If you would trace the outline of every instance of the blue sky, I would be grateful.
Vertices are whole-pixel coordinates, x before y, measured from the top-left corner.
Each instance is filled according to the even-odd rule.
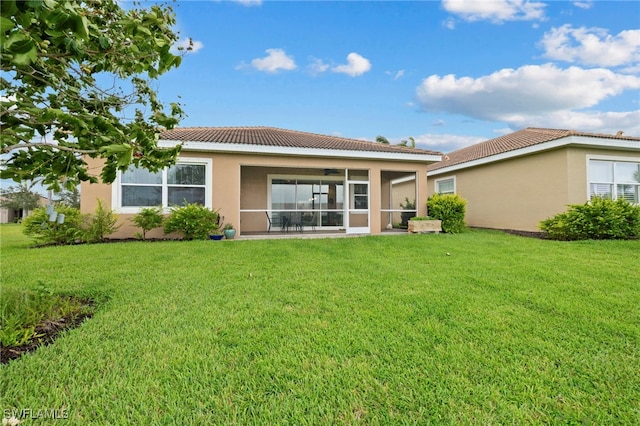
[[[192,38],[195,49],[184,56],[182,65],[161,77],[156,86],[163,100],[174,101],[179,95],[187,115],[180,126],[269,126],[370,140],[381,134],[395,143],[412,135],[419,147],[447,152],[529,126],[561,128],[612,134],[622,129],[628,135],[640,135],[640,2],[602,1],[448,0],[444,1],[406,2],[179,1],[174,4],[181,39]]]

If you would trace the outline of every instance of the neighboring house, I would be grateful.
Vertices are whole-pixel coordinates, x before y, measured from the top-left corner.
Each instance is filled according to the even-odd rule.
[[[536,128],[527,128],[522,130],[461,149],[443,156],[443,160],[428,167],[429,193],[456,193],[467,200],[466,222],[469,226],[530,231],[539,231],[538,225],[540,221],[565,211],[570,204],[582,204],[596,195],[615,198],[623,197],[634,203],[640,203],[640,137],[623,136],[621,131],[616,135],[586,133],[567,130]]]
[[[158,173],[132,168],[119,174],[113,184],[81,184],[81,211],[88,214],[95,209],[98,199],[120,215],[121,228],[111,237],[118,238],[132,237],[138,231],[128,219],[145,207],[161,205],[168,212],[170,206],[182,204],[185,200],[219,210],[225,222],[233,224],[240,233],[278,231],[282,229],[310,231],[330,230],[351,233],[377,234],[385,230],[396,212],[401,210],[394,183],[402,184],[402,191],[418,201],[418,214],[426,215],[427,181],[427,166],[441,159],[441,153],[418,149],[268,127],[226,127],[222,128],[181,128],[163,132],[160,136],[159,146],[166,147],[183,144],[177,165]],[[91,159],[86,159],[98,175],[101,164]],[[151,237],[162,236],[162,230],[155,230]]]
[[[28,216],[33,212],[30,211],[24,211],[21,209],[16,210],[5,207],[0,207],[0,223],[11,223],[19,221]],[[48,202],[48,198],[40,195],[40,206],[46,206]]]

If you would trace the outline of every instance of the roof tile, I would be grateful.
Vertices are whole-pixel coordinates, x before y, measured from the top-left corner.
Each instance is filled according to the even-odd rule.
[[[428,171],[432,171],[507,152],[555,140],[570,136],[577,136],[601,138],[612,138],[635,141],[640,141],[640,137],[589,133],[560,129],[536,128],[531,127],[476,144],[448,153],[443,156],[443,160],[428,166]]]
[[[159,139],[168,140],[198,142],[209,142],[229,144],[236,144],[315,149],[358,151],[400,153],[422,155],[428,154],[435,155],[442,155],[441,152],[432,151],[414,148],[383,144],[375,142],[353,139],[268,127],[188,127],[163,131]]]

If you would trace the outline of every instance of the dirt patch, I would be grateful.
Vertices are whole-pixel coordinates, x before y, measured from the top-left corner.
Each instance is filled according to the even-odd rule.
[[[13,360],[18,358],[27,353],[34,351],[39,347],[48,345],[54,342],[57,337],[65,330],[76,328],[87,319],[93,317],[93,309],[96,303],[92,300],[82,300],[82,308],[89,308],[89,312],[86,312],[55,319],[48,319],[39,324],[35,330],[38,337],[23,346],[15,347],[5,347],[0,345],[0,364],[6,364]]]

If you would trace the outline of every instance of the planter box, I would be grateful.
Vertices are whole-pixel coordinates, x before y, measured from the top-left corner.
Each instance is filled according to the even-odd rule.
[[[408,225],[408,233],[438,233],[442,231],[441,224],[441,220],[409,220]]]

